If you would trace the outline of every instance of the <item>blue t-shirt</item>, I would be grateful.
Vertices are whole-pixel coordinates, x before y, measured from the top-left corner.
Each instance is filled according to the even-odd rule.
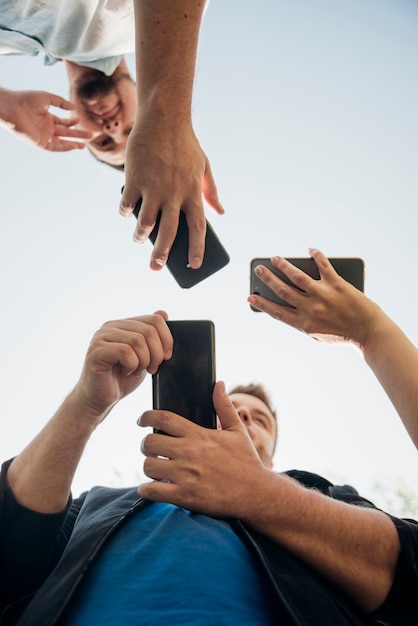
[[[278,608],[270,582],[260,569],[255,559],[227,522],[201,515],[164,503],[152,503],[131,519],[113,536],[93,566],[73,601],[71,610],[64,622],[66,626],[83,626],[96,623],[105,626],[139,625],[150,626],[157,624],[204,626],[214,625],[267,626],[287,623],[278,619]]]

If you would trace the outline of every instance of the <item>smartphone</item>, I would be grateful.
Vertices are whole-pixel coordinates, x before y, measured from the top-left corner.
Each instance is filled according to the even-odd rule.
[[[192,320],[190,321],[168,321],[167,324],[173,336],[173,354],[171,359],[162,362],[158,370],[152,377],[153,401],[153,408],[172,411],[206,428],[216,428],[216,415],[212,400],[212,395],[215,382],[215,332],[213,322],[208,320]]]
[[[282,272],[272,265],[270,258],[256,258],[251,260],[250,273],[250,293],[262,296],[274,302],[284,306],[292,306],[280,298],[257,277],[254,270],[257,265],[264,265],[287,284],[295,286]],[[364,261],[360,258],[328,258],[331,264],[339,275],[358,289],[364,292]],[[313,278],[319,280],[320,276],[317,266],[313,258],[308,257],[304,258],[287,258],[287,260]],[[261,311],[251,305],[251,309],[256,312]]]
[[[203,262],[199,269],[192,269],[188,263],[189,230],[184,212],[180,211],[178,230],[166,263],[168,269],[181,288],[189,288],[197,284],[210,276],[228,264],[230,259],[229,255],[219,240],[209,222],[206,219],[206,229],[205,250]],[[158,215],[155,226],[149,236],[150,241],[154,244],[157,236],[161,215],[161,211]],[[141,207],[142,198],[137,203],[133,213],[137,218]]]

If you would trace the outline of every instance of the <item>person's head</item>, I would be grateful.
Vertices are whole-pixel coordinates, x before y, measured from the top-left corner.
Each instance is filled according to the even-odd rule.
[[[260,384],[251,383],[247,385],[239,385],[232,388],[228,394],[239,415],[241,420],[246,427],[251,438],[263,463],[268,467],[272,468],[272,459],[276,446],[278,434],[278,428],[276,412],[271,403],[269,395],[266,389]]]
[[[70,82],[70,100],[75,106],[75,113],[79,119],[78,126],[93,132],[93,137],[85,142],[89,150],[96,159],[120,170],[124,169],[126,143],[134,121],[137,105],[137,97],[135,84],[130,75],[124,59],[111,76],[107,76],[102,72],[66,61],[67,72]]]

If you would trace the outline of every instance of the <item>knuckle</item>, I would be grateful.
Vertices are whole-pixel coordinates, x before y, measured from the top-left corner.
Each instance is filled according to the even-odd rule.
[[[277,320],[280,321],[282,321],[284,317],[283,315],[283,311],[280,309],[274,309],[271,313],[272,317]]]

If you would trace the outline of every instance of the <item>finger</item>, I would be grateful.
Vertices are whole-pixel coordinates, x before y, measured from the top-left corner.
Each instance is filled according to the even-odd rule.
[[[160,315],[166,322],[169,318],[169,317],[165,310],[158,310],[154,312],[154,315]]]
[[[138,495],[143,498],[152,501],[157,501],[169,503],[175,503],[175,493],[177,490],[175,486],[168,482],[158,481],[152,480],[151,482],[143,483],[138,486],[137,491]]]
[[[274,256],[271,260],[272,265],[285,275],[293,284],[292,290],[296,294],[302,292],[306,293],[317,284],[317,280],[311,277],[306,273],[282,257],[278,256]],[[296,293],[295,287],[300,291]]]
[[[87,144],[74,141],[67,141],[53,138],[44,148],[45,150],[55,152],[68,152],[72,150],[77,150],[84,149]]]
[[[301,325],[299,312],[297,309],[287,306],[277,304],[259,295],[252,294],[246,299],[251,305],[259,310],[268,314],[275,319],[285,323],[299,330]]]
[[[179,225],[179,219],[180,211],[172,205],[164,207],[161,212],[161,216],[158,229],[158,233],[154,245],[151,257],[150,264],[151,269],[156,270],[162,269],[166,264],[170,250],[176,236]],[[144,232],[149,236],[149,222],[147,222],[147,227]],[[142,227],[143,217],[142,215],[141,222],[140,227]],[[140,217],[143,210],[141,207]]]
[[[80,128],[70,128],[64,124],[56,124],[54,131],[55,136],[60,138],[69,137],[73,137],[77,139],[91,139],[93,135],[89,130],[84,130]]]
[[[113,322],[107,322],[95,335],[97,342],[105,344],[124,343],[136,355],[136,359],[127,349],[126,362],[121,363],[127,370],[128,375],[146,369],[150,374],[155,373],[163,360],[171,357],[173,341],[171,334],[163,318],[159,315],[152,315],[139,318],[130,318]]]
[[[202,190],[203,196],[207,203],[219,214],[223,214],[225,211],[222,205],[219,200],[218,195],[216,184],[212,174],[210,163],[206,159],[206,165],[204,175],[202,182]]]
[[[338,275],[327,257],[320,251],[310,247],[309,252],[310,256],[313,258],[318,268],[319,273],[321,278],[330,279],[334,278]]]
[[[213,396],[213,402],[215,410],[219,418],[223,430],[242,430],[243,426],[238,414],[229,397],[225,389],[225,385],[223,381],[217,381],[214,387]]]
[[[178,454],[179,446],[179,436],[171,436],[165,431],[161,432],[154,432],[145,436],[141,444],[141,451],[143,455],[149,458],[153,458],[164,457],[168,459],[174,460]],[[173,416],[170,421],[172,425],[175,425],[175,418],[181,416],[175,416],[175,414],[170,414]],[[184,417],[182,421],[186,421]],[[157,428],[156,426],[152,426],[153,428]]]
[[[148,368],[150,361],[150,356],[147,345],[143,340],[140,350],[138,340],[133,347],[133,343],[126,333],[118,333],[118,340],[115,335],[108,341],[103,340],[97,341],[92,352],[92,358],[98,371],[104,370],[108,370],[117,366],[119,367],[124,376],[139,375]]]
[[[75,105],[71,102],[55,94],[53,94],[49,92],[44,92],[49,96],[50,100],[50,105],[67,110],[73,110],[75,109]]]
[[[197,269],[202,265],[205,249],[206,227],[206,221],[204,213],[203,204],[200,204],[186,210],[184,210],[186,217],[188,227],[189,235],[188,262],[192,269]]]
[[[193,429],[200,429],[202,428],[184,417],[170,411],[164,410],[150,410],[144,412],[137,421],[138,425],[142,427],[151,427],[162,431],[162,432],[167,434],[162,437],[166,437],[169,435],[176,438],[186,436]],[[153,443],[161,443],[161,440]]]
[[[268,286],[271,291],[283,301],[287,303],[289,306],[296,307],[299,301],[298,298],[300,297],[301,291],[285,282],[278,276],[277,276],[271,271],[263,265],[259,265],[254,268],[254,271],[257,276],[264,284]]]
[[[66,120],[61,120],[55,125],[54,132],[55,136],[63,138],[68,137],[87,139],[91,139],[93,135],[92,132],[87,130],[81,129],[69,128],[74,123],[71,119],[67,121],[71,124],[66,124]]]

